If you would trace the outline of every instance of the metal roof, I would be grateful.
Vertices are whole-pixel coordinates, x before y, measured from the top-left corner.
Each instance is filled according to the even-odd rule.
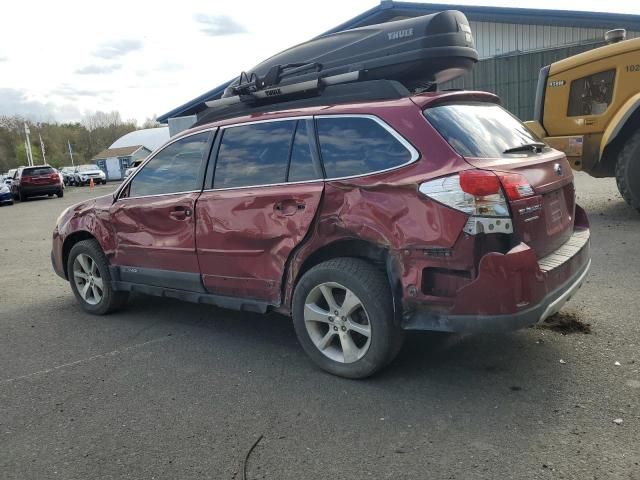
[[[458,10],[464,13],[470,21],[484,21],[527,24],[556,25],[571,27],[604,28],[625,28],[629,30],[640,31],[640,15],[577,11],[503,7],[407,2],[391,0],[381,0],[380,4],[322,34],[324,35],[358,27],[380,23],[403,17],[410,17],[429,14],[445,10]],[[204,102],[215,99],[220,98],[224,90],[234,79],[233,79],[158,117],[158,122],[165,123],[172,117],[195,114],[205,109]]]
[[[115,148],[111,148],[103,150],[90,159],[93,161],[100,159],[110,158],[115,157],[127,157],[132,155],[141,149],[146,147],[140,145],[133,146],[121,147]]]
[[[153,151],[169,140],[170,136],[168,127],[157,127],[146,129],[136,130],[128,133],[116,140],[109,148],[111,149],[123,147],[127,147],[137,145],[142,145],[150,151]]]

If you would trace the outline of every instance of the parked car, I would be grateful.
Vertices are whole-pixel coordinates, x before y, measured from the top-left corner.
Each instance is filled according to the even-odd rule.
[[[75,185],[75,167],[73,166],[66,166],[61,169],[60,172],[62,174],[63,178],[63,183],[66,185]]]
[[[353,378],[366,377],[390,362],[400,349],[404,330],[476,331],[506,331],[530,326],[557,312],[582,284],[590,265],[588,220],[584,211],[576,204],[572,171],[564,154],[545,146],[490,94],[462,91],[430,93],[390,100],[351,103],[272,112],[215,121],[180,134],[156,152],[112,194],[78,204],[62,213],[53,233],[52,264],[58,275],[68,280],[81,307],[92,314],[105,314],[123,306],[132,291],[258,312],[277,311],[292,316],[299,343],[318,366],[334,374]]]
[[[12,193],[14,198],[23,201],[29,197],[45,195],[53,196],[55,193],[59,198],[63,197],[63,185],[59,175],[53,168],[47,165],[41,165],[30,167],[21,167],[17,169],[12,186]]]
[[[80,186],[84,185],[88,185],[93,178],[95,184],[106,184],[106,174],[99,168],[95,165],[87,164],[85,165],[81,165],[77,167],[74,174],[74,178],[75,184]]]
[[[14,200],[11,191],[10,187],[3,182],[0,185],[0,205],[12,205]]]
[[[125,170],[124,179],[128,178],[146,159],[147,158],[143,159],[134,160],[130,166],[130,167]]]
[[[7,173],[7,174],[4,180],[4,183],[10,186],[13,184],[14,176],[17,170],[18,169],[10,169]]]

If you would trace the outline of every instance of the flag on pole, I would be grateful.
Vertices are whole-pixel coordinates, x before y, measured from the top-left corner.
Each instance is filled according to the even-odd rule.
[[[46,159],[45,150],[45,146],[41,136],[41,134],[39,134],[39,137],[41,149],[43,157],[43,162],[45,165],[47,164]]]
[[[31,145],[29,136],[30,134],[30,130],[26,122],[24,122],[24,128],[26,140],[25,144],[26,146],[27,162],[29,166],[33,166],[33,158],[31,149]]]
[[[73,166],[74,166],[74,162],[73,157],[72,148],[70,144],[70,142],[68,139],[68,149],[72,165]]]

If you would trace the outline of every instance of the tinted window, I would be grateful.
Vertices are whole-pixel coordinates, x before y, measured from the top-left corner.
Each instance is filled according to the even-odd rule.
[[[541,142],[523,123],[499,105],[482,103],[475,104],[450,104],[432,107],[425,110],[424,114],[429,121],[453,148],[462,156],[486,158],[496,158],[507,156],[504,151],[508,149],[531,143]],[[527,152],[518,152],[522,154]]]
[[[133,179],[130,185],[129,196],[140,196],[191,191],[199,189],[198,178],[201,168],[203,155],[206,149],[209,132],[204,132],[183,138],[167,146],[152,158],[138,173]]]
[[[285,182],[291,142],[296,121],[278,121],[228,128],[224,130],[215,168],[214,183],[214,188],[224,188],[281,183]]]
[[[54,171],[51,167],[37,167],[35,168],[25,168],[22,173],[23,176],[34,176],[49,175],[55,172]]]
[[[411,153],[388,131],[374,120],[367,118],[350,117],[336,118],[329,117],[325,118],[319,117],[317,121],[317,128],[323,162],[327,178],[332,178],[356,175],[383,170],[401,165],[411,160]]]
[[[570,91],[570,97],[568,107],[568,116],[598,115],[604,113],[607,109],[612,100],[614,79],[615,79],[615,70],[610,70],[574,80],[571,84]]]
[[[296,129],[295,137],[292,149],[288,180],[290,182],[312,180],[320,177],[315,170],[310,144],[311,138],[307,130],[307,123],[300,120]]]

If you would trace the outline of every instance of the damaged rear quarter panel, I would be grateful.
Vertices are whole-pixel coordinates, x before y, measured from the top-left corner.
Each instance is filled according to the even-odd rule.
[[[314,226],[307,240],[292,256],[287,273],[284,295],[284,307],[289,309],[296,281],[306,259],[320,248],[339,241],[357,239],[384,249],[390,253],[392,283],[399,282],[404,286],[417,283],[424,263],[414,263],[411,252],[431,247],[451,248],[459,237],[468,217],[461,212],[455,211],[427,198],[417,190],[422,182],[470,168],[464,160],[450,148],[427,122],[415,104],[410,104],[400,108],[381,108],[373,112],[391,126],[414,146],[420,154],[420,158],[414,163],[390,171],[345,179],[327,181],[324,194]],[[350,111],[332,111],[327,113],[359,113]]]

